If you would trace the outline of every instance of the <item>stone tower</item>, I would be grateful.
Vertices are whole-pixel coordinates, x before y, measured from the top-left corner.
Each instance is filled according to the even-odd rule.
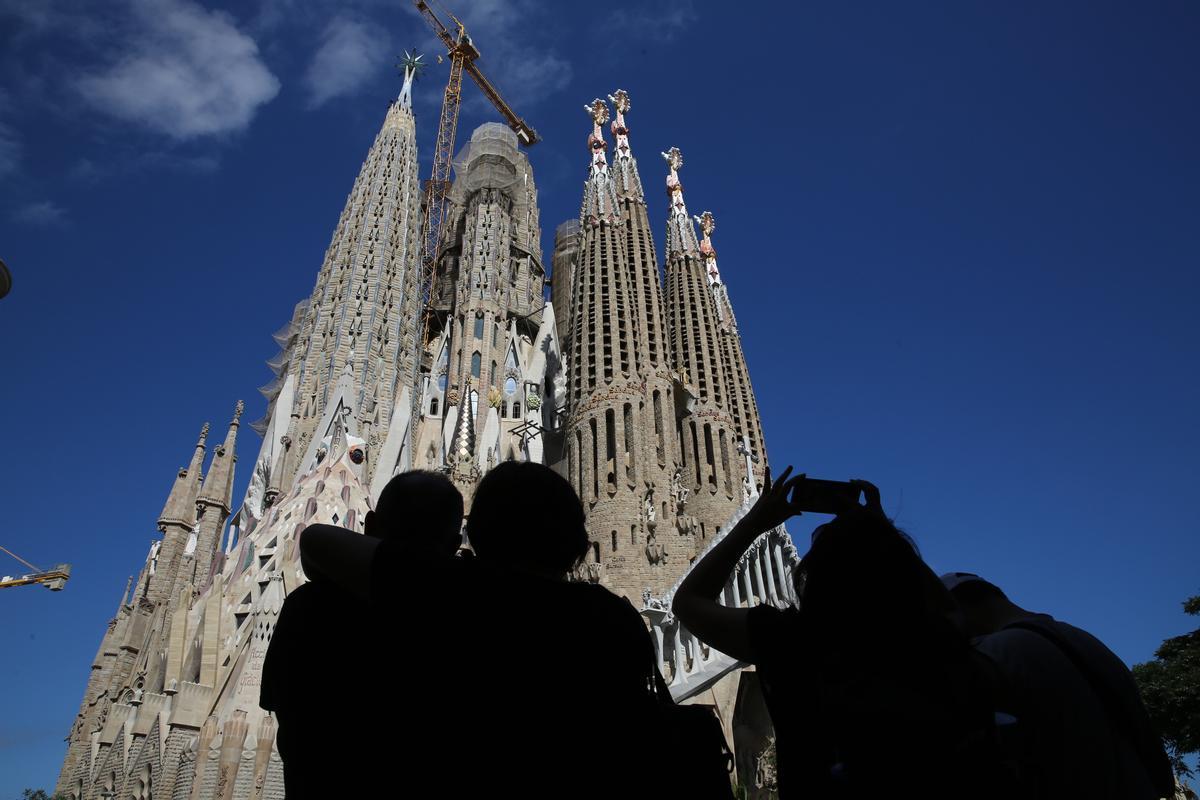
[[[617,104],[619,115],[614,127],[620,149],[610,169],[601,125],[608,121],[608,107],[599,98],[586,108],[594,124],[588,143],[592,156],[580,214],[581,236],[571,295],[568,419],[565,431],[568,475],[584,503],[592,549],[584,575],[636,600],[645,591],[659,592],[668,586],[680,567],[668,564],[672,556],[684,565],[691,549],[674,523],[672,486],[676,463],[671,379],[660,337],[662,329],[659,281],[636,166],[629,148],[623,116],[629,100],[622,91]]]
[[[575,263],[579,254],[580,227],[578,219],[570,219],[560,224],[556,229],[552,265],[552,306],[557,309],[556,322],[559,341],[565,349],[569,350],[569,319],[571,291]]]
[[[477,128],[455,162],[456,171],[432,297],[433,313],[426,336],[425,364],[420,380],[421,399],[414,467],[447,470],[469,502],[478,479],[494,465],[509,459],[544,461],[545,430],[554,426],[554,377],[560,369],[554,312],[544,301],[545,270],[542,261],[536,183],[527,157],[519,149],[516,135],[504,125],[489,123]]]
[[[399,99],[391,104],[350,192],[326,252],[311,298],[296,324],[295,339],[275,394],[275,427],[265,470],[269,475],[266,493],[278,496],[313,460],[336,415],[353,415],[358,436],[371,444],[365,451],[366,476],[370,482],[387,454],[399,458],[400,452],[383,447],[394,407],[412,400],[402,391],[413,375],[413,334],[417,308],[416,286],[420,248],[420,193],[414,119],[410,101],[412,73],[409,69]],[[397,463],[395,458],[381,467],[389,478]]]
[[[666,183],[670,201],[665,245],[668,305],[671,327],[671,352],[687,391],[691,396],[690,413],[680,421],[682,477],[691,494],[685,523],[703,540],[727,522],[744,499],[740,459],[736,451],[737,431],[730,411],[732,386],[723,362],[715,297],[711,292],[691,218],[688,214],[678,173],[684,162],[678,148],[673,148],[663,155],[670,167]]]
[[[733,417],[737,436],[739,454],[745,459],[747,468],[744,473],[748,482],[744,494],[756,493],[762,482],[766,463],[765,443],[755,394],[753,390],[731,301],[718,269],[716,252],[711,241],[711,235],[715,228],[715,221],[711,212],[705,211],[696,220],[703,234],[699,249],[704,261],[707,280],[714,299],[718,323],[718,342],[721,352],[722,369],[727,389],[728,407]]]

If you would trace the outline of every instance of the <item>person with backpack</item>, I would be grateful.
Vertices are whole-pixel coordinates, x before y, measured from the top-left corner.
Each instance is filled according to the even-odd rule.
[[[940,578],[961,610],[964,628],[978,650],[990,658],[1004,676],[1029,754],[1028,771],[1041,797],[1075,796],[1102,799],[1143,800],[1175,796],[1174,774],[1160,736],[1155,732],[1130,671],[1118,657],[1092,634],[1045,614],[1031,612],[1013,603],[1001,589],[974,573],[954,572]]]
[[[760,497],[745,516],[696,565],[674,595],[673,612],[695,635],[720,651],[757,667],[776,735],[777,775],[781,798],[873,798],[887,796],[942,798],[1019,796],[996,741],[995,697],[988,666],[953,623],[951,597],[906,538],[883,514],[875,486],[855,481],[867,498],[867,506],[847,504],[833,521],[815,530],[812,545],[793,575],[800,607],[779,609],[765,603],[749,609],[724,606],[717,599],[738,559],[756,537],[801,512],[805,475],[791,477],[790,467],[772,484],[768,470]]]

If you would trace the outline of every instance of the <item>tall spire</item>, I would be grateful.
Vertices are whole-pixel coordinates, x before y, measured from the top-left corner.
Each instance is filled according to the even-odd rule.
[[[165,524],[175,523],[190,528],[194,516],[195,502],[201,481],[201,471],[205,452],[206,440],[211,426],[206,421],[202,427],[189,466],[180,469],[158,521],[161,531]]]
[[[717,255],[711,241],[711,235],[715,228],[715,220],[711,212],[706,211],[694,218],[702,231],[702,239],[698,248],[704,260],[707,279],[715,301],[717,314],[722,328],[733,326],[736,330],[736,321],[726,288],[721,278],[717,263]]]
[[[240,400],[236,402],[235,411],[224,441],[215,451],[209,470],[205,478],[197,502],[223,506],[227,515],[230,509],[234,467],[236,460],[235,448],[238,429],[240,425],[240,418],[244,410],[244,402]]]
[[[231,509],[234,474],[236,438],[245,404],[239,399],[224,442],[216,449],[197,502],[197,523],[195,527],[194,572],[190,577],[195,587],[203,588],[209,577],[219,541]]]
[[[674,253],[693,254],[699,249],[692,221],[688,214],[683,197],[683,188],[677,172],[683,165],[682,155],[676,146],[661,154],[670,168],[666,181],[667,190],[670,197],[670,205],[667,230],[666,254],[668,258]]]
[[[644,194],[637,167],[636,161],[633,157],[628,137],[629,130],[624,115],[631,109],[629,94],[624,89],[619,89],[607,97],[614,107],[615,115],[610,128],[615,140],[613,169],[618,195],[623,198],[628,197],[640,202],[644,201]]]
[[[585,185],[581,214],[581,224],[595,227],[601,224],[617,224],[620,220],[616,190],[609,171],[605,153],[607,146],[601,126],[610,118],[608,108],[602,99],[597,98],[583,108],[593,120],[593,129],[588,138],[588,147],[592,155],[588,178]]]

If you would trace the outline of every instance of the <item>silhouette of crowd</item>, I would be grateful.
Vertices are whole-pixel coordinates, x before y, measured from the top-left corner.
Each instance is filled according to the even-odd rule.
[[[264,665],[261,704],[276,715],[288,798],[395,796],[502,797],[730,798],[732,760],[716,717],[702,706],[675,705],[664,681],[649,632],[633,605],[599,585],[569,579],[589,548],[583,507],[567,480],[539,464],[507,462],[487,472],[475,491],[463,537],[464,499],[444,475],[419,470],[395,476],[366,517],[363,535],[332,526],[312,525],[301,535],[301,559],[308,580],[283,605]],[[674,595],[672,611],[701,641],[756,668],[774,728],[779,796],[810,798],[1172,798],[1174,774],[1126,667],[1086,631],[1020,607],[984,578],[968,573],[933,574],[910,539],[885,516],[876,487],[853,480],[814,504],[819,484],[788,469],[773,483],[769,472],[750,511],[695,564]],[[818,527],[793,576],[798,602],[794,607],[731,608],[717,600],[739,558],[758,536],[801,512],[833,511],[832,521]]]

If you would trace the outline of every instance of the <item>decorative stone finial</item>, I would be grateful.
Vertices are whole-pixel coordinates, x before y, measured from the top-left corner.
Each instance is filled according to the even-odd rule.
[[[673,147],[661,154],[669,166],[673,177],[678,180],[676,173],[683,165],[683,159],[680,151],[677,147]],[[670,177],[667,184],[670,185]]]
[[[423,59],[423,55],[405,50],[403,55],[396,67],[403,70],[404,81],[397,100],[401,107],[407,110],[411,110],[411,95],[413,82],[427,65]]]
[[[710,238],[711,234],[715,229],[715,220],[711,212],[707,211],[694,218],[701,230],[706,241]]]
[[[198,442],[198,446],[203,446],[206,440],[209,433],[210,427],[210,422],[205,422],[202,426],[199,436]]]
[[[609,120],[609,111],[607,106],[602,99],[596,98],[589,104],[585,105],[585,110],[592,119],[597,129]]]
[[[235,425],[239,424],[240,418],[244,411],[245,405],[242,400],[238,400],[235,406],[235,413],[231,424]]]
[[[607,96],[619,116],[622,115],[630,110],[630,100],[627,92],[623,89],[619,89]]]

